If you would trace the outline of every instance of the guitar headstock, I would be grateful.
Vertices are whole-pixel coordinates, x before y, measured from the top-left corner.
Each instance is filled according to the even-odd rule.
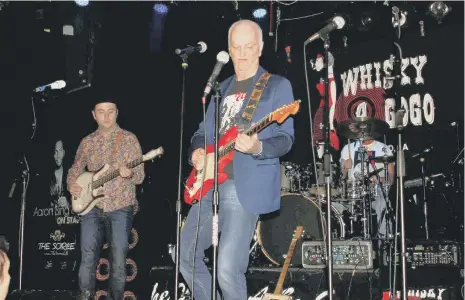
[[[146,161],[151,160],[163,154],[164,152],[164,151],[163,147],[159,147],[159,148],[152,150],[148,152],[144,155],[143,156],[143,161]]]
[[[283,106],[271,113],[271,116],[272,120],[278,122],[276,123],[281,123],[285,121],[289,115],[294,115],[299,111],[301,100],[296,100],[289,104]]]
[[[297,226],[293,236],[293,239],[297,240],[300,239],[301,236],[303,232],[303,226]]]

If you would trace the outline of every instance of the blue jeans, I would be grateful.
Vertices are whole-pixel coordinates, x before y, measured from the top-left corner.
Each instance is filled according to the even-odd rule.
[[[218,249],[218,283],[224,300],[243,300],[248,298],[245,274],[248,266],[250,245],[258,219],[258,215],[245,211],[237,197],[234,181],[228,180],[219,186],[219,230],[221,234]],[[204,251],[212,245],[212,192],[209,192],[200,202],[191,207],[181,232],[180,253],[180,270],[186,282],[189,286],[196,300],[202,300],[211,299],[212,277],[203,260],[205,256]],[[195,248],[195,242],[197,226],[197,220],[199,209],[200,214],[197,244]],[[195,258],[195,272],[193,277],[193,262]],[[194,287],[191,286],[194,277]]]
[[[104,212],[100,209],[94,208],[85,215],[81,217],[81,263],[79,271],[79,286],[81,293],[86,294],[93,297],[95,293],[96,265],[100,258],[100,251],[102,248],[103,236],[105,232],[109,245],[110,254],[109,258],[110,268],[109,288],[108,299],[117,300],[123,299],[126,277],[126,258],[129,248],[129,236],[132,228],[133,214],[133,206],[128,206],[112,212]]]

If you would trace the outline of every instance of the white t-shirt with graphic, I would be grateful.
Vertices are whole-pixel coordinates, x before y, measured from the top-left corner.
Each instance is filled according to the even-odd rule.
[[[234,82],[232,86],[229,90],[220,107],[220,113],[219,136],[220,138],[231,128],[237,124],[237,117],[241,110],[243,103],[247,96],[247,92],[250,86],[253,77],[240,81]],[[226,166],[224,171],[228,176],[229,179],[234,179],[233,168],[233,164],[231,163]]]
[[[376,141],[368,145],[365,145],[366,151],[364,171],[365,175],[374,171],[375,169],[372,164],[372,163],[367,159],[386,155],[389,156],[393,155],[392,151],[383,143]],[[357,141],[350,144],[350,158],[352,158],[352,169],[349,170],[348,175],[348,180],[361,179],[361,163],[362,155],[360,151],[360,146],[362,142]],[[349,146],[345,145],[341,152],[341,160],[349,160]],[[385,167],[383,163],[375,163],[376,169],[378,170]],[[379,172],[379,176],[383,178],[385,174],[384,170],[381,172]],[[369,166],[367,171],[367,161]]]
[[[226,133],[229,129],[236,125],[236,118],[242,107],[244,101],[246,97],[251,81],[253,78],[252,76],[251,78],[241,81],[234,82],[223,101],[220,110],[220,118],[219,135],[220,137]]]

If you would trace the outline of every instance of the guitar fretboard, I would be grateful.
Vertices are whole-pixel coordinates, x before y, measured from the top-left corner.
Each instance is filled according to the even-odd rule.
[[[275,289],[274,294],[279,296],[282,292],[283,288],[283,284],[292,258],[297,240],[296,238],[293,238],[284,263],[282,269],[280,276],[278,280],[278,283]]]
[[[245,131],[244,133],[250,136],[254,134],[259,132],[271,123],[272,119],[272,115],[271,113],[259,121],[252,127]],[[219,152],[219,158],[220,158],[226,155],[235,148],[235,141],[231,141],[222,148]]]
[[[92,189],[95,189],[101,186],[107,182],[119,176],[120,175],[119,170],[114,170],[103,176],[98,179],[92,183]],[[143,158],[142,156],[130,162],[125,166],[130,169],[131,169],[137,166],[143,162]]]

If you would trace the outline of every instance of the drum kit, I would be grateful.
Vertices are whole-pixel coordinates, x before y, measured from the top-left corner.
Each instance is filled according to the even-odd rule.
[[[280,266],[284,261],[293,232],[298,224],[304,227],[303,241],[307,240],[320,241],[324,240],[326,224],[326,197],[322,164],[317,162],[315,166],[311,165],[302,166],[289,162],[282,162],[281,167],[281,209],[274,213],[261,217],[257,225],[255,242],[250,252],[255,260],[259,255],[258,247],[270,262]],[[363,146],[358,149],[363,176],[352,178],[345,176],[338,164],[332,162],[331,199],[332,206],[331,221],[331,235],[334,240],[373,240],[378,238],[378,231],[374,229],[372,219],[377,220],[371,204],[382,193],[386,201],[387,211],[391,210],[387,196],[390,184],[379,179],[380,172],[387,179],[388,164],[394,161],[392,156],[368,157],[366,148]],[[386,122],[372,118],[356,118],[340,124],[339,133],[348,139],[362,142],[379,138],[390,129]],[[291,262],[292,265],[301,265],[301,250],[298,244]],[[373,169],[373,161],[385,165],[370,173],[364,170],[369,170],[370,162]]]

